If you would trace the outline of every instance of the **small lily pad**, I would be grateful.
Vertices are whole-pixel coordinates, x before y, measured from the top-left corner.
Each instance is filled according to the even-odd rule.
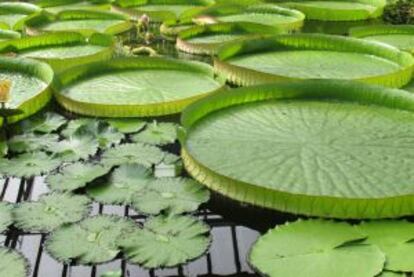
[[[134,208],[143,213],[156,215],[164,211],[170,214],[178,214],[195,211],[203,203],[208,201],[210,195],[208,190],[202,185],[191,179],[185,178],[160,178],[150,183],[142,193],[138,194],[133,197],[133,202],[132,204]]]
[[[99,146],[95,138],[91,136],[85,136],[75,135],[73,136],[49,146],[47,150],[51,152],[57,156],[61,159],[65,161],[76,161],[81,159],[85,160],[92,156],[96,154]]]
[[[116,169],[107,183],[88,187],[87,191],[89,196],[90,196],[95,200],[101,203],[108,204],[130,204],[134,198],[142,193],[142,192],[153,178],[150,170],[141,165],[131,164],[125,164]]]
[[[25,231],[32,232],[49,232],[64,224],[66,224],[80,221],[89,214],[91,201],[87,198],[88,197],[68,194],[53,193],[44,195],[36,202],[24,202],[18,205],[13,212],[16,223],[16,227]]]
[[[162,145],[171,144],[175,142],[177,138],[177,129],[178,125],[171,123],[159,123],[155,122],[146,126],[145,130],[133,136],[132,139],[133,141],[147,144],[156,145]]]
[[[140,265],[146,268],[170,267],[185,263],[202,255],[208,249],[211,239],[208,235],[209,227],[203,223],[191,217],[183,216],[173,216],[167,217],[163,216],[159,216],[150,219],[146,222],[143,229],[137,229],[130,233],[125,233],[119,241],[119,243],[129,261]]]
[[[8,277],[26,277],[28,274],[29,265],[25,257],[21,254],[16,251],[9,249],[0,247],[0,270],[1,276]]]
[[[21,129],[26,132],[50,133],[57,130],[67,122],[66,118],[58,114],[50,112],[45,112],[47,113],[42,113],[35,116],[27,119],[23,121],[19,124]]]
[[[110,169],[99,164],[85,163],[77,162],[79,163],[70,164],[62,168],[59,173],[47,176],[46,182],[51,190],[56,191],[72,191],[85,186],[89,183],[98,178],[108,173]]]
[[[13,206],[11,204],[4,202],[0,202],[0,233],[1,233],[7,230],[8,226],[10,226],[13,222],[12,210]],[[1,273],[1,269],[0,271]]]
[[[46,149],[50,147],[54,144],[58,142],[59,138],[58,135],[52,134],[41,135],[30,133],[24,133],[24,134],[13,136],[8,142],[8,146],[10,151],[16,153],[20,153],[37,151]]]
[[[55,230],[48,238],[45,243],[46,249],[53,257],[59,261],[67,263],[74,261],[80,264],[94,264],[107,262],[113,259],[120,253],[120,249],[116,241],[122,234],[129,233],[136,228],[138,228],[132,220],[128,220],[118,216],[102,215],[89,218],[75,224],[65,225]]]
[[[43,152],[33,152],[20,155],[15,158],[11,159],[0,159],[0,173],[7,176],[24,177],[29,177],[41,175],[49,172],[57,168],[61,163],[61,161],[55,158],[49,156]]]
[[[101,161],[104,165],[113,166],[124,164],[140,164],[147,167],[151,167],[152,165],[160,163],[163,159],[165,154],[157,147],[138,143],[132,144],[126,144],[115,147],[109,149],[103,153]]]
[[[107,121],[112,127],[125,134],[134,133],[141,131],[145,127],[147,123],[146,122],[139,119],[138,119],[132,118],[134,119],[108,119]]]

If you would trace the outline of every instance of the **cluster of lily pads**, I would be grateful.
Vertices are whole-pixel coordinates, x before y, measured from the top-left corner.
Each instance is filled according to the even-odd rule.
[[[209,227],[190,215],[210,198],[206,187],[240,202],[300,215],[342,219],[379,219],[412,216],[414,212],[414,126],[414,97],[407,91],[414,91],[412,80],[414,65],[414,26],[383,25],[380,19],[386,4],[385,0],[324,1],[252,0],[39,0],[34,3],[0,2],[0,96],[3,131],[0,147],[0,173],[5,177],[32,178],[43,174],[50,191],[35,201],[0,205],[0,233],[10,226],[26,232],[48,233],[45,248],[57,260],[67,263],[94,264],[106,262],[122,255],[132,262],[147,268],[168,267],[183,263],[202,255],[210,244]],[[333,276],[402,276],[413,273],[413,224],[405,221],[371,221],[357,225],[310,219],[279,227],[259,239],[250,254],[250,262],[257,271],[270,276]],[[129,218],[112,215],[89,216],[92,201],[105,205],[125,205],[146,216],[144,223],[138,223]],[[25,276],[28,264],[21,255],[8,249],[0,249],[0,271],[8,276]],[[179,54],[210,57],[212,64],[164,57],[153,48],[160,41],[173,43]],[[68,119],[60,114],[41,111],[52,99],[66,111],[94,118]],[[181,113],[181,129],[175,123],[136,119],[171,115]],[[166,150],[179,139],[182,158]],[[195,180],[180,175],[181,164]],[[135,55],[146,51],[150,57]]]

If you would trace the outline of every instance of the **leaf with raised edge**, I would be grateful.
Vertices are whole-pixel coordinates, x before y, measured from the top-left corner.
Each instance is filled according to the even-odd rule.
[[[49,156],[43,152],[34,152],[30,153],[23,154],[11,159],[0,159],[0,173],[7,176],[24,177],[31,177],[41,175],[49,172],[57,168],[61,163],[60,159],[53,158]]]
[[[208,190],[203,186],[192,179],[184,178],[160,178],[151,182],[143,191],[132,198],[132,206],[138,211],[143,213],[156,215],[162,212],[165,212],[169,214],[180,214],[197,210],[201,204],[208,201],[210,195]]]
[[[209,227],[203,223],[191,217],[185,216],[171,216],[169,217],[161,216],[150,218],[145,224],[143,229],[137,229],[130,233],[126,233],[120,238],[118,242],[129,261],[140,265],[146,268],[170,267],[182,264],[198,257],[205,253],[209,246],[211,239],[208,235]]]
[[[365,222],[359,225],[358,226],[359,230],[368,237],[366,243],[367,243],[377,246],[385,253],[387,261],[386,260],[385,269],[390,271],[405,272],[414,272],[414,223],[402,220],[391,220],[385,221],[377,221]]]
[[[137,143],[131,144],[125,144],[121,145],[111,148],[104,152],[101,159],[101,163],[108,166],[114,166],[124,164],[138,164],[142,165],[146,167],[150,167],[161,162],[165,155],[159,148],[154,146]]]
[[[110,168],[103,166],[99,164],[87,163],[83,163],[79,162],[77,163],[69,164],[61,169],[60,172],[47,176],[45,180],[51,190],[56,191],[72,191],[84,187],[89,183],[102,176],[106,174],[110,171]]]
[[[25,257],[20,253],[14,250],[6,248],[0,247],[0,270],[1,276],[8,277],[26,277],[29,272],[29,264]]]
[[[0,202],[0,233],[1,233],[7,230],[7,229],[13,222],[12,209],[13,211],[13,205],[10,204],[5,202]]]
[[[57,130],[67,122],[66,118],[56,113],[50,112],[46,112],[34,116],[27,119],[21,122],[19,127],[25,132],[50,133]]]
[[[13,136],[8,142],[8,147],[11,152],[20,153],[38,151],[47,149],[59,141],[59,136],[54,134],[49,134],[41,135],[30,133],[22,133],[24,134]]]
[[[141,165],[133,164],[125,164],[116,169],[115,169],[109,180],[106,183],[94,185],[87,188],[87,192],[89,196],[100,203],[109,204],[128,204],[132,203],[133,199],[144,192],[143,192],[153,178],[151,170]]]
[[[121,119],[107,119],[106,122],[108,122],[112,127],[116,129],[120,132],[126,134],[135,133],[140,131],[145,128],[145,127],[147,123],[146,122],[139,119],[135,119],[135,118],[131,119],[125,118],[127,119],[123,119],[119,118]]]
[[[132,141],[142,143],[153,145],[163,145],[170,144],[174,143],[177,139],[177,131],[178,125],[173,123],[159,123],[155,121],[151,124],[147,124],[146,128],[142,131],[132,137]]]
[[[354,243],[365,238],[356,228],[346,223],[335,223],[331,221],[315,220],[308,220],[306,221],[299,221],[281,226],[271,230],[257,240],[250,253],[249,260],[253,267],[261,273],[267,276],[301,276],[318,277],[347,276],[370,277],[375,276],[382,272],[383,267],[385,260],[385,256],[377,246]]]
[[[122,218],[122,217],[110,215],[101,215],[89,218],[77,223],[63,226],[55,230],[48,238],[45,243],[46,249],[50,255],[59,261],[67,263],[73,261],[79,264],[94,264],[107,262],[113,259],[120,253],[120,249],[117,240],[123,234],[131,232],[138,227],[132,220]]]
[[[37,201],[19,203],[13,211],[16,227],[25,231],[32,232],[49,232],[65,224],[77,222],[83,219],[89,214],[91,201],[86,197],[77,195],[54,193],[43,195]]]

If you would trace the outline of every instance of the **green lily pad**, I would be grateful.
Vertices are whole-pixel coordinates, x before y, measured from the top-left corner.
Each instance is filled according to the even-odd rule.
[[[67,138],[49,146],[46,151],[53,153],[55,156],[64,161],[77,161],[81,159],[86,161],[90,157],[96,154],[99,147],[98,143],[94,137],[88,135],[82,136],[78,135],[74,135],[74,136]]]
[[[42,113],[35,116],[29,118],[23,121],[19,124],[20,129],[26,132],[32,132],[45,134],[53,132],[57,130],[67,122],[66,118],[58,114],[51,112],[45,112],[47,113]]]
[[[105,204],[128,204],[132,203],[133,199],[142,193],[153,178],[151,170],[148,169],[140,165],[132,164],[125,164],[116,169],[115,169],[108,182],[106,183],[88,187],[87,190],[88,195],[98,202]]]
[[[146,122],[139,119],[110,119],[106,120],[111,126],[120,132],[126,134],[135,133],[140,131],[145,128],[145,127],[147,123]]]
[[[121,145],[111,148],[104,152],[101,159],[101,163],[108,166],[113,166],[125,164],[138,164],[142,165],[146,167],[151,167],[152,165],[160,163],[163,159],[165,154],[157,147],[138,143],[131,144],[125,144]]]
[[[17,153],[32,152],[47,149],[59,141],[59,136],[54,134],[48,134],[42,135],[30,133],[23,133],[25,134],[13,136],[8,142],[8,147],[11,152]]]
[[[100,215],[94,217],[88,218],[78,223],[63,226],[55,230],[48,238],[45,243],[46,249],[50,255],[59,261],[67,263],[73,261],[79,264],[94,264],[107,262],[113,259],[120,253],[120,249],[117,240],[123,234],[131,232],[137,227],[133,221],[116,216],[104,215]]]
[[[7,230],[7,229],[13,222],[13,218],[12,213],[13,207],[11,204],[4,202],[0,202],[0,233],[1,233]]]
[[[29,270],[29,263],[23,255],[16,251],[6,248],[0,247],[0,272],[2,276],[13,277],[24,277],[28,276]]]
[[[164,211],[169,214],[180,214],[197,210],[201,204],[208,201],[210,195],[208,190],[203,186],[192,179],[180,178],[159,178],[150,183],[141,193],[134,195],[132,205],[136,210],[146,214],[151,214],[156,215]]]
[[[169,217],[159,216],[149,219],[145,224],[143,229],[137,229],[130,233],[125,233],[118,242],[129,261],[140,265],[146,268],[170,267],[185,263],[199,257],[208,250],[211,239],[207,234],[209,231],[209,227],[203,223],[193,218],[184,216],[171,216]]]
[[[362,223],[358,227],[360,231],[368,237],[365,243],[368,243],[377,246],[385,253],[386,259],[385,269],[390,271],[405,272],[414,272],[414,223],[402,220],[394,221],[388,220],[390,221],[375,221]]]
[[[5,1],[0,2],[0,22],[5,22],[11,29],[20,27],[18,23],[29,15],[40,11],[41,9],[37,6],[33,4],[29,3],[19,2]]]
[[[57,168],[61,163],[60,159],[53,158],[49,156],[43,152],[32,152],[17,156],[16,158],[10,159],[0,159],[0,173],[5,176],[26,177],[38,176],[49,172]]]
[[[42,195],[37,202],[25,202],[19,203],[13,211],[16,227],[25,231],[32,232],[49,232],[65,224],[77,222],[83,219],[89,214],[91,201],[87,198],[88,197],[68,194],[52,193],[50,194]]]
[[[148,144],[153,145],[163,145],[170,144],[174,143],[177,139],[177,131],[178,125],[173,123],[159,123],[155,122],[151,124],[148,124],[144,130],[139,133],[132,136],[132,140],[135,142]]]
[[[59,173],[48,175],[45,180],[51,190],[56,191],[72,191],[84,187],[89,183],[102,176],[108,173],[110,169],[99,164],[83,163],[78,162],[73,164],[68,165],[62,168]]]
[[[385,260],[385,256],[376,246],[356,243],[354,242],[364,239],[364,235],[358,232],[356,228],[345,223],[335,223],[330,221],[314,220],[309,220],[305,221],[299,221],[281,226],[271,230],[257,240],[250,253],[249,260],[253,267],[262,274],[269,276],[304,276],[315,277],[348,276],[370,277],[375,276],[382,272],[383,267]]]

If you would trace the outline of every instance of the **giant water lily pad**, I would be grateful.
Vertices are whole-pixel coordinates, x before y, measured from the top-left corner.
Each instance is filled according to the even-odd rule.
[[[357,0],[353,1],[341,0],[334,0],[322,1],[314,0],[294,1],[278,0],[277,2],[284,6],[302,11],[306,15],[306,19],[326,21],[350,21],[365,20],[380,17],[386,4],[386,0]]]
[[[203,223],[193,218],[184,216],[173,216],[167,217],[163,216],[160,216],[149,219],[145,224],[143,229],[137,229],[130,233],[125,233],[119,240],[119,244],[127,257],[132,263],[136,263],[146,268],[170,267],[175,266],[196,258],[202,255],[207,250],[210,243],[210,238],[205,235],[209,232],[209,228]]]
[[[61,164],[60,160],[49,156],[43,152],[33,152],[20,155],[11,159],[0,159],[0,173],[5,176],[26,177],[31,177],[41,175],[49,172],[57,168]]]
[[[6,108],[14,110],[20,110],[19,114],[8,117],[8,122],[15,122],[31,115],[37,112],[47,104],[51,97],[51,92],[49,87],[53,80],[54,74],[52,70],[47,64],[29,59],[4,57],[0,57],[0,82],[5,80],[11,82],[11,87],[9,100],[6,104]]]
[[[384,254],[375,246],[363,244],[358,244],[352,243],[358,240],[364,239],[364,235],[360,233],[353,227],[345,223],[336,223],[327,221],[315,220],[299,221],[294,223],[281,226],[269,231],[256,242],[251,251],[249,259],[254,268],[258,271],[267,276],[298,276],[303,275],[311,277],[350,276],[368,277],[377,275],[382,271],[385,260]]]
[[[16,251],[9,249],[1,247],[0,250],[0,272],[2,276],[19,277],[26,277],[29,272],[29,263],[23,255]]]
[[[13,218],[12,213],[13,206],[11,204],[4,202],[0,202],[0,233],[4,232],[13,222]]]
[[[285,8],[272,4],[260,4],[244,5],[240,3],[234,3],[226,4],[224,1],[223,4],[219,4],[196,12],[193,16],[195,22],[204,24],[217,23],[223,23],[246,22],[271,26],[278,29],[288,31],[300,29],[304,23],[305,15],[299,11]]]
[[[262,35],[273,35],[282,33],[276,27],[253,23],[220,23],[189,28],[179,33],[176,44],[176,48],[181,51],[193,54],[213,55],[217,53],[219,48],[226,43]]]
[[[0,22],[5,22],[11,28],[19,28],[21,24],[20,25],[20,21],[24,20],[28,15],[33,14],[42,10],[38,6],[28,3],[12,2],[6,1],[0,3]]]
[[[60,32],[58,33],[49,33],[32,37],[27,37],[20,39],[10,40],[0,43],[0,52],[6,53],[11,52],[16,54],[21,57],[33,58],[47,62],[56,70],[62,70],[69,67],[90,62],[105,60],[111,58],[114,50],[114,41],[109,35],[99,34],[94,34],[90,37],[82,36],[81,34],[72,32]]]
[[[132,206],[139,211],[148,214],[156,215],[162,212],[165,212],[169,214],[179,214],[187,212],[192,212],[198,209],[201,204],[209,200],[209,191],[203,187],[203,186],[191,179],[179,178],[160,178],[153,181],[142,190],[141,193],[136,194],[132,199]]]
[[[53,32],[72,31],[81,33],[85,35],[90,35],[96,32],[112,34],[120,34],[132,30],[134,27],[132,23],[128,22],[128,17],[123,15],[106,11],[90,10],[64,10],[56,14],[42,13],[29,19],[25,23],[27,32],[30,33]]]
[[[220,88],[224,84],[219,80],[215,79],[211,66],[199,63],[157,58],[142,58],[129,58],[117,59],[106,62],[89,64],[85,66],[73,68],[60,76],[62,85],[56,88],[58,92],[56,95],[58,102],[68,110],[86,115],[114,117],[153,116],[171,114],[179,112],[190,103]]]
[[[396,217],[412,214],[414,209],[413,186],[414,157],[411,151],[414,147],[414,115],[413,110],[414,96],[407,92],[354,82],[336,81],[309,81],[303,82],[245,88],[212,96],[189,107],[183,114],[182,123],[185,129],[182,133],[183,159],[187,169],[196,179],[222,194],[227,195],[240,201],[293,213],[342,218],[373,218]]]
[[[110,168],[102,166],[98,164],[86,163],[73,163],[75,164],[70,164],[62,168],[59,173],[48,175],[46,179],[46,182],[51,190],[56,191],[72,191],[84,187],[89,183],[102,176],[109,172]]]
[[[379,42],[391,45],[396,47],[402,50],[410,52],[414,54],[414,25],[405,25],[401,26],[389,25],[374,25],[370,26],[362,27],[357,27],[350,30],[350,35],[355,37],[362,38],[367,40]]]
[[[109,10],[110,6],[111,0],[90,0],[92,1],[86,0],[58,0],[60,1],[52,0],[36,0],[36,5],[51,13],[58,13],[62,11],[69,10],[98,10],[96,9],[105,10]]]
[[[414,63],[414,59],[411,55],[388,46],[352,38],[315,34],[298,34],[289,36],[283,35],[267,38],[246,40],[229,44],[219,51],[219,58],[215,60],[215,67],[217,71],[227,77],[229,81],[241,85],[248,85],[260,83],[302,79],[335,79],[356,80],[393,87],[400,87],[409,82]]]
[[[64,224],[67,224],[80,221],[89,214],[91,201],[87,197],[68,194],[51,193],[53,194],[42,195],[38,201],[32,202],[27,202],[19,203],[13,212],[16,227],[17,227],[25,231],[34,232],[49,232]]]
[[[358,226],[359,230],[368,237],[366,243],[372,244],[377,246],[385,253],[386,259],[385,269],[398,272],[414,272],[414,258],[413,254],[414,252],[414,224],[406,221],[393,221],[373,221],[364,223]]]
[[[0,27],[0,42],[3,41],[13,39],[17,39],[21,37],[20,33],[15,31],[9,30],[5,30],[1,29],[1,25]]]
[[[123,204],[127,205],[132,203],[135,198],[143,192],[153,178],[151,170],[140,165],[134,164],[125,164],[116,169],[115,169],[108,182],[103,184],[98,184],[88,187],[87,190],[88,195],[98,202],[105,204]]]
[[[85,219],[79,223],[63,226],[55,230],[48,238],[45,243],[47,251],[56,259],[67,263],[73,261],[80,264],[91,264],[107,262],[113,259],[119,254],[120,250],[117,241],[120,236],[126,233],[132,232],[137,227],[132,220],[125,219],[121,217],[105,215],[101,215]]]

